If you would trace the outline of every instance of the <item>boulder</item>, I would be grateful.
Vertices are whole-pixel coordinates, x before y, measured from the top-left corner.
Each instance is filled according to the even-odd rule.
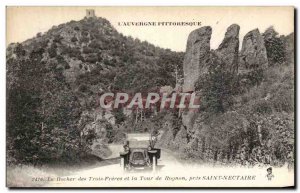
[[[210,41],[211,37],[212,29],[210,26],[206,26],[195,30],[190,33],[188,38],[185,57],[183,62],[184,80],[183,91],[185,92],[190,91],[194,91],[195,89],[195,84],[199,77],[199,75],[207,72],[209,60],[210,58]]]
[[[243,40],[242,47],[240,55],[240,60],[241,68],[247,70],[255,69],[260,68],[264,68],[268,66],[268,63],[267,52],[264,44],[264,40],[258,29],[256,29],[251,31],[246,34]]]

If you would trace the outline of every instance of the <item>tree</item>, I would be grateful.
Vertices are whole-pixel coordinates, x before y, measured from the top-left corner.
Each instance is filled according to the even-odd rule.
[[[50,48],[48,49],[48,53],[50,58],[53,58],[57,56],[56,47],[54,45],[56,44],[52,44]]]
[[[71,38],[71,42],[73,42],[73,43],[78,41],[78,40],[75,36]]]
[[[41,31],[40,33],[39,31],[36,35],[37,38],[40,38],[42,35]]]
[[[62,69],[59,69],[54,66],[41,61],[44,53],[44,49],[38,49],[31,52],[28,56],[20,57],[8,63],[8,80],[15,80],[8,84],[7,91],[7,133],[10,144],[13,150],[12,155],[20,162],[32,163],[52,161],[59,159],[73,159],[79,151],[80,132],[77,128],[77,123],[80,117],[81,111],[78,101],[74,94],[66,82]]]
[[[273,26],[270,26],[263,34],[264,40],[267,52],[268,62],[269,60],[270,65],[273,65],[277,63],[280,64],[286,61],[285,54],[284,41],[282,38],[278,37],[278,33],[274,30]]]
[[[126,117],[123,112],[122,109],[118,109],[114,110],[114,115],[116,120],[116,124],[120,124],[126,120]]]
[[[231,73],[224,69],[225,63],[212,54],[212,62],[209,66],[208,73],[199,78],[196,84],[196,90],[201,91],[202,95],[202,108],[210,112],[216,113],[221,112],[225,112],[232,103],[232,95],[234,94],[234,90],[235,76]]]
[[[11,142],[9,145],[13,147],[13,155],[19,162],[32,162],[37,160],[40,142],[39,138],[41,134],[41,129],[42,117],[39,111],[42,101],[40,97],[41,91],[41,84],[43,81],[43,74],[45,71],[44,67],[40,62],[43,53],[38,51],[32,51],[29,58],[25,57],[20,57],[8,64],[8,80],[11,76],[15,81],[8,84],[7,91],[7,135]]]

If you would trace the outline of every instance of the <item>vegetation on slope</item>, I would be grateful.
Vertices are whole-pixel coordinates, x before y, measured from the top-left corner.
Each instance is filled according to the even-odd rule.
[[[202,89],[202,107],[200,113],[194,118],[190,129],[184,127],[177,116],[166,116],[162,123],[162,127],[164,127],[164,133],[160,142],[161,146],[172,149],[180,150],[183,157],[188,158],[194,158],[199,161],[203,162],[223,164],[233,164],[250,165],[263,164],[279,166],[287,163],[293,167],[294,157],[294,66],[291,58],[293,51],[293,42],[287,39],[294,36],[280,37],[270,28],[264,34],[267,52],[279,53],[275,55],[268,53],[269,65],[268,69],[259,69],[248,74],[240,74],[234,77],[222,70],[222,63],[215,62],[214,65],[210,66],[209,72],[205,77],[201,77],[198,83],[197,89]],[[247,79],[246,84],[240,81]],[[271,35],[267,36],[265,35],[272,31]],[[164,126],[164,122],[169,123]]]
[[[178,53],[156,47],[150,43],[124,36],[116,31],[105,18],[86,18],[79,21],[73,21],[54,27],[44,34],[38,33],[36,37],[23,42],[9,45],[7,49],[7,139],[8,163],[46,163],[54,161],[70,161],[79,160],[87,154],[92,153],[100,156],[106,153],[106,145],[122,135],[124,116],[121,112],[112,112],[116,119],[116,125],[107,121],[102,112],[96,112],[98,106],[97,99],[102,92],[108,92],[123,91],[128,93],[146,91],[151,88],[158,88],[165,85],[175,85],[174,68],[182,69],[183,53]]]

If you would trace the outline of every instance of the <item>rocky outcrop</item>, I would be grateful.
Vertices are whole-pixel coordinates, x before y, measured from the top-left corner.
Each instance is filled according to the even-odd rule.
[[[239,33],[240,27],[235,24],[229,26],[225,35],[224,39],[216,51],[210,51],[210,39],[212,31],[210,27],[203,27],[192,32],[188,38],[187,49],[184,62],[184,82],[183,91],[194,91],[196,82],[201,76],[207,72],[209,66],[215,61],[219,61],[218,63],[223,64],[222,68],[229,71],[229,72],[237,74],[238,70],[239,39]],[[182,113],[182,122],[188,131],[192,128],[193,120],[195,117],[195,113],[191,112]]]
[[[268,66],[268,62],[267,53],[264,43],[264,40],[258,29],[256,29],[251,31],[246,34],[243,40],[241,53],[240,54],[240,63],[242,68],[247,70],[257,68],[264,68]]]
[[[225,36],[222,42],[219,46],[217,50],[215,52],[219,59],[220,58],[221,58],[225,66],[224,65],[224,70],[228,70],[228,71],[233,73],[237,73],[238,69],[238,64],[239,44],[239,32],[240,28],[239,25],[235,24],[233,24],[227,28],[227,33],[226,31]]]
[[[186,50],[186,54],[184,60],[183,66],[184,74],[184,81],[183,90],[184,92],[188,91],[192,91],[195,90],[195,84],[198,79],[200,73],[203,73],[207,72],[208,63],[209,63],[210,42],[212,30],[212,28],[208,26],[206,26],[195,30],[191,32],[188,38]]]
[[[292,124],[294,120],[284,110],[282,114],[276,110],[276,116],[269,113],[262,113],[261,106],[270,106],[270,101],[274,99],[269,93],[268,90],[276,88],[278,78],[272,77],[276,82],[269,81],[264,81],[263,84],[259,84],[265,77],[264,68],[273,65],[268,61],[267,52],[269,48],[260,32],[256,29],[247,33],[243,40],[242,49],[239,56],[239,26],[234,24],[228,28],[223,41],[216,50],[209,50],[209,41],[212,30],[208,27],[201,28],[192,32],[189,37],[187,47],[184,63],[184,91],[194,91],[201,96],[205,90],[201,90],[201,85],[194,85],[200,79],[216,75],[219,77],[223,75],[229,78],[236,78],[225,73],[221,75],[220,71],[228,71],[234,73],[240,73],[238,77],[238,87],[234,87],[236,79],[226,82],[212,79],[212,81],[221,82],[222,86],[226,84],[232,86],[233,90],[244,89],[237,91],[234,97],[247,96],[244,92],[253,89],[258,92],[263,88],[269,94],[255,97],[249,97],[246,102],[233,99],[233,105],[229,108],[222,104],[226,110],[221,113],[210,112],[205,109],[199,113],[195,113],[191,111],[183,111],[170,127],[165,130],[160,141],[161,148],[162,147],[177,151],[185,158],[194,158],[209,163],[222,164],[257,165],[264,164],[281,166],[288,162],[293,163],[293,157],[292,153],[293,145],[292,132],[291,127],[287,124]],[[285,43],[278,46],[279,51],[289,54],[291,59],[294,51],[294,35],[276,37],[276,32],[269,30],[271,40],[274,37]],[[279,152],[282,147],[286,153],[282,153],[280,157],[273,156],[275,152]],[[221,96],[215,99],[223,99],[223,92]],[[222,87],[227,90],[231,89],[228,87]],[[208,86],[215,86],[213,83]],[[208,74],[204,73],[209,70]],[[282,130],[281,134],[278,130]],[[264,155],[260,154],[264,151]]]

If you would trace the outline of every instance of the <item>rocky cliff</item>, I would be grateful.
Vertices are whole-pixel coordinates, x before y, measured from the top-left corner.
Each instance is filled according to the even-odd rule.
[[[240,27],[235,24],[229,26],[225,34],[225,36],[222,42],[219,46],[217,50],[210,50],[210,41],[212,30],[210,27],[203,27],[196,30],[190,33],[187,43],[187,48],[183,66],[184,68],[184,91],[195,91],[195,85],[199,79],[203,78],[206,73],[207,75],[209,68],[214,64],[211,64],[217,60],[220,60],[219,67],[228,72],[234,75],[238,74],[238,66],[239,44],[239,33]],[[194,112],[182,112],[182,120],[184,129],[190,130],[196,115]]]
[[[212,31],[210,27],[199,28],[191,33],[188,39],[186,53],[184,61],[184,85],[185,91],[195,91],[201,96],[202,102],[199,113],[183,112],[180,117],[175,116],[164,119],[170,124],[164,125],[164,131],[159,146],[179,151],[184,158],[194,158],[198,161],[221,164],[236,164],[247,165],[266,164],[280,166],[286,163],[292,164],[294,147],[293,139],[294,127],[293,83],[294,79],[293,74],[293,34],[285,37],[273,35],[269,41],[256,29],[247,33],[243,39],[241,52],[239,49],[239,26],[235,24],[228,27],[222,42],[217,50],[210,50],[210,39]],[[226,105],[222,105],[221,111],[210,111],[211,106],[223,102],[226,96]],[[284,53],[284,60],[271,60],[268,55],[274,57],[274,53]],[[266,41],[272,42],[268,45],[269,55],[265,46]],[[273,61],[280,61],[276,65]]]
[[[200,73],[206,73],[208,69],[209,60],[210,44],[211,35],[212,31],[211,27],[200,27],[202,28],[197,29],[190,33],[188,37],[186,51],[183,64],[184,78],[183,91],[194,91],[195,89],[195,84],[198,79]]]
[[[264,40],[258,29],[256,29],[249,32],[245,35],[243,39],[242,48],[240,54],[240,64],[242,69],[264,68],[268,67],[268,61],[266,48],[264,42]]]
[[[236,24],[232,24],[234,25],[229,26],[225,34],[225,36],[222,42],[216,51],[217,56],[222,59],[225,65],[223,68],[234,74],[237,74],[238,70],[238,64],[239,44],[239,33],[240,27]]]

